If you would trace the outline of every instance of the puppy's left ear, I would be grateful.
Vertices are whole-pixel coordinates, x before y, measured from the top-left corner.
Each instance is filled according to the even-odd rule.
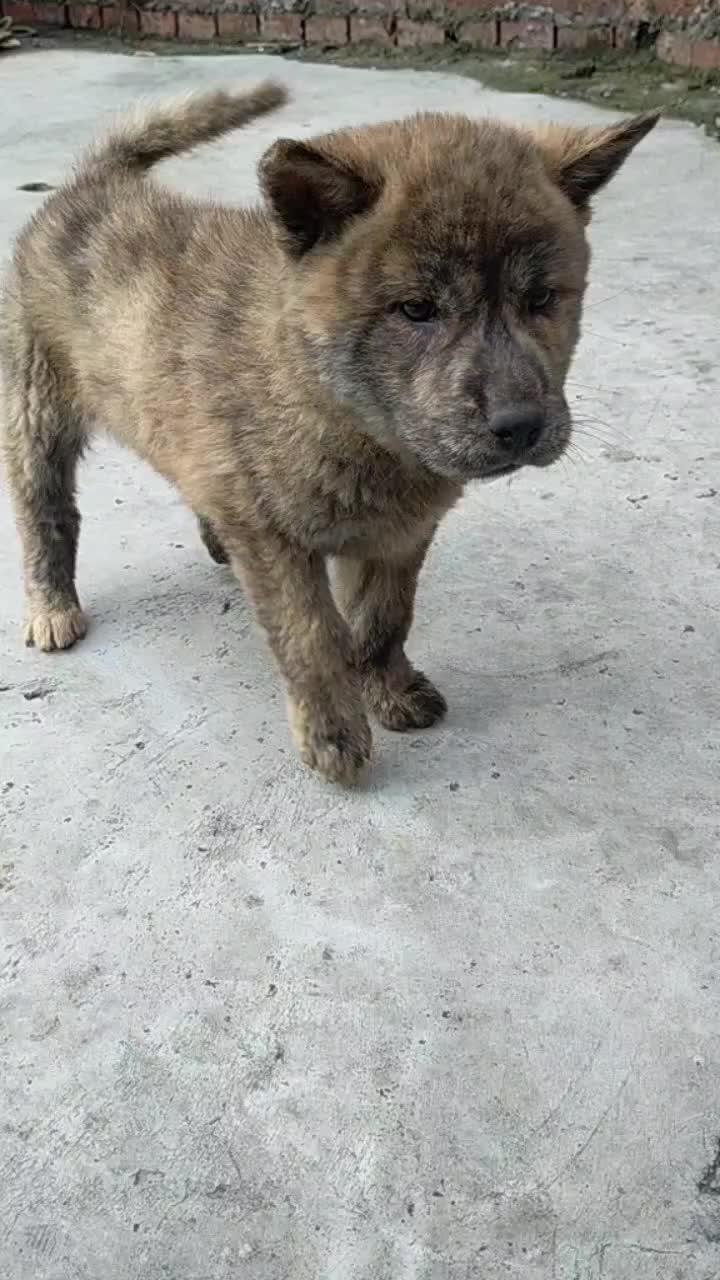
[[[635,146],[655,127],[659,118],[659,112],[647,112],[622,122],[618,125],[599,129],[588,128],[578,129],[551,126],[540,133],[538,140],[551,176],[577,208],[586,209],[592,197],[614,176]]]

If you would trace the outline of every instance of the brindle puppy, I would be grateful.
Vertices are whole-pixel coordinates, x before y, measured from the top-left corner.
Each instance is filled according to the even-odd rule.
[[[229,561],[254,602],[287,684],[292,728],[303,759],[331,779],[350,782],[370,757],[371,737],[366,711],[397,731],[429,726],[446,710],[443,696],[404,656],[418,575],[438,523],[469,481],[552,464],[566,449],[572,426],[562,388],[578,336],[588,263],[588,202],[657,120],[650,114],[605,129],[529,131],[490,121],[431,114],[304,141],[278,140],[260,162],[264,207],[243,210],[182,198],[147,180],[154,163],[223,134],[284,103],[285,91],[268,83],[250,94],[212,92],[129,121],[85,159],[75,177],[51,197],[20,235],[4,288],[1,353],[5,392],[4,455],[22,543],[28,606],[27,642],[47,651],[71,646],[87,629],[74,584],[79,517],[75,502],[75,467],[96,422],[135,450],[176,486],[198,515],[204,541],[216,561]],[[338,559],[336,599],[328,583],[327,558]]]

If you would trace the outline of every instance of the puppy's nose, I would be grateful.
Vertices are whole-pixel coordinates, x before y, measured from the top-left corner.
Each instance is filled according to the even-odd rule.
[[[532,448],[538,443],[545,430],[545,418],[539,407],[529,404],[522,404],[497,411],[491,417],[489,425],[499,444],[504,450],[520,453]]]

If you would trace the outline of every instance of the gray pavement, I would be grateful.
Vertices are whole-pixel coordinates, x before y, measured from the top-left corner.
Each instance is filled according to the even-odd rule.
[[[5,491],[0,496],[0,1274],[8,1280],[716,1280],[720,1274],[720,693],[720,150],[687,125],[666,123],[648,138],[596,206],[593,283],[571,388],[581,421],[574,458],[550,471],[471,491],[445,524],[426,570],[411,651],[447,693],[452,713],[440,730],[404,739],[377,732],[378,762],[367,789],[344,795],[301,770],[287,739],[283,697],[263,640],[237,587],[206,557],[189,514],[163,482],[112,445],[100,443],[83,470],[80,588],[93,628],[76,650],[50,658],[22,649],[19,560]],[[255,58],[153,58],[57,51],[3,58],[0,68],[1,249],[43,197],[16,190],[22,182],[58,182],[98,121],[141,96],[279,72],[296,91],[284,113],[164,171],[182,189],[242,201],[254,193],[254,161],[271,138],[434,107],[523,119],[602,120],[590,107],[495,93],[449,74],[347,70]]]

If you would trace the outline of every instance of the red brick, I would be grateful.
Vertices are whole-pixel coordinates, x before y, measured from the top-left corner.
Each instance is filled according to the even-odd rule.
[[[256,15],[252,13],[224,13],[220,12],[217,16],[219,38],[224,40],[237,42],[256,41],[258,34],[258,24]]]
[[[138,10],[133,7],[123,7],[120,3],[102,7],[102,25],[105,30],[122,31],[129,35],[134,35],[139,33],[140,26]]]
[[[471,14],[492,14],[494,18],[494,11],[499,7],[495,0],[445,0],[445,8],[449,12],[460,10],[467,11]]]
[[[624,24],[619,24],[614,28],[615,34],[615,47],[622,50],[635,48],[637,35],[637,23],[633,24]]]
[[[3,8],[4,16],[11,17],[17,25],[42,25],[65,26],[65,5],[50,3],[34,3],[30,0],[3,0]]]
[[[720,69],[720,39],[700,39],[691,43],[691,66],[696,69],[713,71]]]
[[[499,24],[494,18],[484,20],[463,22],[457,29],[457,38],[460,43],[476,47],[487,48],[496,48],[499,41]]]
[[[363,43],[386,44],[392,41],[387,27],[381,20],[353,15],[350,19],[350,39],[352,43]]]
[[[305,30],[306,43],[328,47],[340,47],[348,43],[348,18],[328,17],[313,17],[306,20]]]
[[[173,12],[167,11],[143,10],[141,14],[141,29],[144,36],[160,38],[176,38],[178,31],[177,15]]]
[[[445,0],[407,0],[405,7],[395,6],[400,17],[422,22],[438,20],[442,23],[446,13],[446,7]]]
[[[551,0],[550,7],[559,15],[580,18],[586,24],[591,26],[595,23],[610,19],[619,19],[629,14],[634,18],[645,16],[640,14],[630,13],[633,4],[647,4],[651,0]]]
[[[659,37],[655,48],[660,59],[685,67],[691,66],[692,54],[692,42],[684,34],[678,33],[662,32]]]
[[[75,29],[100,29],[102,24],[101,10],[99,5],[85,4],[69,4],[68,9],[68,25]]]
[[[690,16],[695,9],[699,7],[699,0],[652,0],[652,14],[642,14],[643,18],[658,14],[668,16],[680,18]]]
[[[342,12],[355,16],[363,21],[371,20],[388,23],[393,15],[400,12],[406,13],[405,0],[344,0],[342,6],[337,2],[333,5],[332,0],[315,0],[315,8],[317,12],[331,13],[336,12],[342,7]]]
[[[263,15],[260,22],[260,37],[270,41],[301,42],[303,38],[303,31],[302,18],[295,14],[272,14],[267,16]]]
[[[556,45],[557,49],[578,50],[592,48],[612,46],[613,40],[612,28],[608,26],[585,27],[581,26],[557,26],[556,31]]]
[[[202,42],[214,39],[216,34],[216,23],[214,14],[179,12],[177,16],[178,20],[178,35],[180,39],[197,42]],[[143,11],[141,23],[144,32],[146,15]]]
[[[444,26],[434,22],[415,22],[407,20],[399,19],[397,25],[397,42],[400,47],[421,47],[444,44],[445,38]]]
[[[514,21],[508,21],[502,20],[500,24],[500,42],[503,47],[513,47],[525,49],[541,49],[552,50],[554,46],[554,25],[548,22],[532,20]]]

